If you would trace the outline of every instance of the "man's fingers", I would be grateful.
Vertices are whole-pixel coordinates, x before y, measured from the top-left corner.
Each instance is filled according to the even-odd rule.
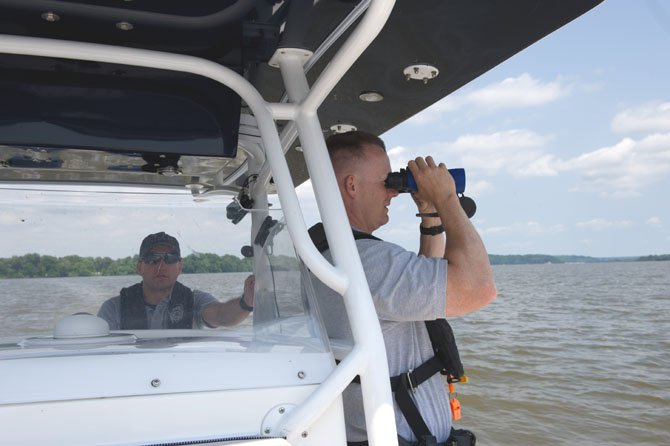
[[[418,168],[422,169],[426,167],[427,165],[425,160],[421,157],[417,157],[414,161]]]

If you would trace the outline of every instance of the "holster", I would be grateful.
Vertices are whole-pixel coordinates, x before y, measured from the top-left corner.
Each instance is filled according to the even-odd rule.
[[[446,446],[476,446],[476,437],[474,433],[468,430],[464,429],[453,429],[453,427],[449,438],[446,443]]]

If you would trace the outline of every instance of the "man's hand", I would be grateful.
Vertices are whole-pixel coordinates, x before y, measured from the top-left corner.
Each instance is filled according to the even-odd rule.
[[[417,191],[412,196],[420,212],[434,212],[438,202],[448,199],[452,196],[457,197],[455,184],[444,162],[437,165],[431,156],[424,158],[418,157],[408,163],[408,168],[412,173],[417,184]]]
[[[250,275],[245,279],[243,293],[243,298],[246,303],[251,307],[253,307],[254,301],[254,297],[255,277],[254,275]]]

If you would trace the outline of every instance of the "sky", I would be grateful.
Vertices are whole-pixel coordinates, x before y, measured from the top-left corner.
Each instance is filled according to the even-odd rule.
[[[383,135],[394,170],[405,166],[409,158],[430,155],[451,167],[464,167],[467,179],[465,194],[476,201],[478,209],[472,220],[491,254],[519,254],[584,255],[598,257],[634,256],[670,253],[670,64],[670,2],[662,0],[606,0],[603,4],[548,36],[411,119]],[[415,250],[418,220],[412,200],[405,194],[392,202],[389,222],[377,235]]]
[[[430,155],[451,167],[464,167],[467,179],[465,194],[477,201],[477,214],[471,219],[491,254],[505,255],[522,254],[579,255],[598,257],[619,257],[670,254],[670,158],[670,0],[606,0],[603,4],[548,36],[382,136],[385,141],[394,171],[405,166],[411,158]],[[223,241],[225,202],[205,204],[196,212],[178,211],[174,196],[165,201],[152,200],[155,212],[133,215],[120,200],[101,207],[93,220],[75,209],[67,210],[51,197],[21,192],[1,204],[2,258],[34,252],[58,256],[70,255],[123,257],[135,254],[145,234],[164,230],[180,238],[184,255],[196,252],[239,255],[239,247],[248,241],[248,233],[235,236],[235,242]],[[412,250],[418,250],[418,220],[411,197],[404,193],[390,203],[390,222],[374,234]],[[308,226],[319,219],[310,183],[297,188]],[[36,210],[35,201],[45,204]]]

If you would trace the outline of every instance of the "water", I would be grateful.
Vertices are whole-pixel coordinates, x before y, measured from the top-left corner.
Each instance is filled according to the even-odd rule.
[[[643,263],[632,263],[499,266],[494,269],[500,295],[493,304],[481,311],[452,321],[470,383],[458,386],[464,416],[459,425],[475,430],[481,444],[499,445],[568,444],[591,445],[640,444],[655,445],[670,444],[670,334],[670,262]]]
[[[132,276],[48,278],[30,279],[0,279],[0,287],[3,291],[3,295],[0,299],[0,336],[7,336],[19,332],[27,334],[49,334],[57,322],[63,317],[79,312],[96,314],[104,301],[119,294],[120,290],[141,280],[138,275]],[[179,281],[190,287],[210,292],[221,301],[226,301],[241,295],[244,281],[249,272],[237,273],[205,274],[184,274],[179,277]]]
[[[499,295],[495,302],[483,310],[452,321],[470,383],[456,386],[464,417],[456,425],[474,430],[481,445],[670,445],[670,317],[670,261],[628,263],[494,266]],[[34,332],[42,332],[63,316],[78,311],[96,312],[101,302],[135,281],[136,277],[98,277],[90,278],[34,279],[0,280],[3,293],[0,332],[11,332],[12,327],[34,325]],[[180,276],[184,283],[209,291],[223,300],[238,296],[246,273]],[[56,299],[61,304],[56,308],[38,298],[47,288],[52,297],[76,296],[85,288],[85,296],[77,299]]]

